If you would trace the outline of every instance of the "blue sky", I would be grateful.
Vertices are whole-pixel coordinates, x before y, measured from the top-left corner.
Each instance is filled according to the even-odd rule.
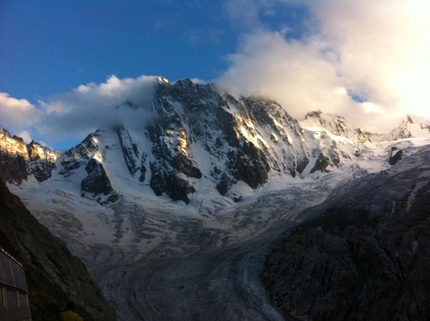
[[[0,126],[29,140],[33,138],[56,148],[67,148],[110,119],[102,117],[93,123],[88,120],[88,113],[94,116],[111,113],[114,104],[146,87],[152,75],[161,75],[172,81],[182,78],[193,78],[216,82],[233,93],[248,95],[257,94],[276,99],[294,117],[301,120],[306,112],[317,109],[344,116],[355,125],[377,131],[388,130],[387,119],[393,119],[393,128],[398,118],[408,113],[423,121],[430,119],[429,100],[425,83],[430,70],[430,23],[426,13],[430,7],[425,0],[368,0],[352,1],[330,0],[206,0],[90,1],[78,0],[46,1],[0,0]],[[110,100],[114,89],[119,94]]]
[[[108,76],[115,75],[120,78],[144,75],[162,75],[171,80],[183,78],[197,78],[209,81],[219,76],[227,67],[228,62],[227,55],[234,53],[241,32],[250,27],[230,19],[226,1],[168,1],[164,0],[130,1],[45,1],[18,0],[0,2],[1,17],[0,22],[0,67],[2,74],[0,81],[0,89],[14,97],[27,99],[34,103],[47,96],[60,93],[90,82],[102,83]],[[291,36],[298,35],[305,11],[299,6],[273,6],[282,12],[270,15],[266,26],[276,29],[283,25],[298,27]]]
[[[142,75],[163,75],[168,78],[175,79],[189,77],[207,79],[215,78],[226,66],[225,55],[234,50],[238,34],[231,28],[221,5],[213,1],[206,1],[202,6],[196,1],[19,1],[1,1],[0,39],[2,44],[0,51],[2,75],[0,79],[0,89],[12,96],[29,99],[33,102],[46,96],[60,93],[90,82],[100,83],[113,74],[119,77],[136,77]]]

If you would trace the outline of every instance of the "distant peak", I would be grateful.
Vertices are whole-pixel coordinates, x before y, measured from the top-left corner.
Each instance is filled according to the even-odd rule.
[[[407,115],[407,122],[411,124],[414,124],[414,121],[413,121],[411,116],[409,115]]]
[[[305,119],[312,118],[319,118],[321,116],[322,112],[321,110],[316,110],[318,111],[313,111],[309,112],[305,115]]]
[[[192,85],[195,83],[189,78],[184,78],[186,79],[181,79],[177,81],[176,81],[175,85],[178,86],[183,87],[187,87]]]
[[[170,83],[168,79],[162,76],[159,76],[158,79],[159,84],[166,84]]]

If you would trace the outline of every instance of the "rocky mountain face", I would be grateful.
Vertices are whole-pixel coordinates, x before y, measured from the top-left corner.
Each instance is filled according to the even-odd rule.
[[[181,80],[174,84],[165,83],[159,86],[153,106],[153,110],[162,120],[148,128],[148,136],[153,146],[150,152],[153,156],[149,164],[152,173],[150,185],[157,195],[166,192],[173,199],[180,199],[189,203],[188,195],[195,190],[191,179],[200,179],[204,176],[210,179],[222,195],[228,195],[231,186],[240,180],[246,183],[252,188],[257,188],[268,181],[270,171],[285,172],[295,175],[302,172],[309,162],[310,155],[300,125],[293,119],[275,102],[252,98],[236,97],[218,92],[214,86],[194,84],[189,80]],[[182,191],[179,195],[174,193],[178,190]]]
[[[188,79],[180,80],[173,84],[160,78],[151,108],[153,121],[140,130],[132,129],[119,125],[114,128],[105,128],[92,133],[79,144],[62,154],[51,151],[33,142],[27,146],[20,138],[10,136],[5,130],[1,132],[0,149],[2,179],[19,184],[31,174],[39,181],[50,179],[53,169],[65,178],[79,178],[82,196],[95,198],[101,203],[111,203],[117,199],[115,187],[111,182],[112,176],[119,166],[127,169],[127,179],[135,182],[136,186],[149,186],[158,197],[164,194],[172,199],[189,203],[200,183],[216,188],[221,195],[229,197],[237,201],[241,199],[241,195],[232,188],[241,180],[254,190],[266,183],[274,176],[284,175],[295,176],[320,171],[325,172],[330,167],[337,167],[342,160],[349,160],[354,157],[352,143],[338,144],[331,136],[307,131],[276,102],[254,97],[236,97],[220,91],[212,84],[207,85],[197,84]],[[366,140],[366,135],[356,130],[351,132],[345,120],[338,118],[335,127],[334,135],[356,136],[358,141]],[[126,102],[120,108],[136,108],[132,102]],[[316,112],[308,117],[323,119],[320,112]]]
[[[26,276],[29,289],[29,300],[33,320],[53,321],[59,320],[59,314],[63,311],[65,304],[71,301],[76,303],[78,313],[86,320],[116,320],[115,313],[111,306],[104,299],[99,288],[91,279],[85,267],[79,259],[71,255],[68,249],[57,239],[51,235],[47,228],[41,225],[30,213],[21,202],[18,197],[10,193],[4,182],[0,181],[0,245],[23,264],[26,272]]]
[[[299,227],[281,243],[267,258],[262,278],[268,290],[273,304],[281,309],[288,320],[292,317],[309,320],[428,320],[430,313],[430,273],[428,269],[430,262],[430,219],[428,215],[430,208],[428,194],[430,190],[430,166],[427,159],[430,151],[428,146],[417,153],[403,160],[388,170],[353,181],[349,185],[336,189],[325,203],[307,211],[313,219]]]
[[[0,174],[0,179],[10,183],[14,182],[18,184],[27,179],[29,175],[33,176],[39,181],[43,181],[51,177],[52,170],[56,168],[55,165],[59,153],[53,151],[33,141],[29,144],[27,144],[20,138],[16,136],[11,136],[9,132],[4,129],[0,129],[0,165],[1,169]]]

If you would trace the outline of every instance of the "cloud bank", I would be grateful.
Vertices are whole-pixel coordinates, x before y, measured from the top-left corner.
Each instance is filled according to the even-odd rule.
[[[236,53],[229,56],[229,69],[216,80],[225,87],[247,95],[256,93],[276,99],[292,116],[301,119],[307,111],[317,109],[344,116],[350,121],[366,129],[384,131],[392,128],[395,121],[408,113],[430,119],[429,97],[426,92],[426,80],[430,72],[430,22],[426,14],[430,8],[430,3],[420,0],[340,1],[336,0],[304,1],[291,0],[253,1],[248,13],[241,0],[228,2],[226,9],[236,25],[239,19],[238,15],[243,11],[243,20],[249,28],[243,34]],[[299,39],[288,37],[295,26],[279,25],[279,29],[270,28],[263,23],[262,17],[271,7],[282,6],[293,9],[299,4],[305,5],[308,11],[307,31]]]
[[[34,124],[38,122],[41,116],[41,112],[33,105],[28,101],[24,99],[18,99],[11,97],[6,93],[0,93],[0,128],[5,128],[9,130],[14,134],[16,134],[20,136],[27,142],[31,141],[31,136],[28,131],[28,129],[34,127]]]
[[[15,99],[4,93],[0,93],[0,127],[6,128],[13,134],[20,134],[28,142],[32,136],[37,136],[38,140],[43,139],[50,145],[55,145],[63,139],[73,140],[77,143],[90,133],[101,127],[107,127],[122,124],[131,129],[138,130],[143,130],[145,126],[153,117],[150,109],[150,105],[153,99],[158,78],[151,76],[142,76],[135,79],[128,78],[120,79],[115,76],[110,76],[105,83],[100,84],[90,83],[86,85],[82,85],[71,91],[47,98],[46,100],[40,101],[37,107],[24,99]]]
[[[42,123],[41,131],[47,134],[52,133],[63,132],[67,134],[74,131],[81,132],[87,134],[91,131],[103,126],[113,126],[121,124],[134,128],[143,128],[148,120],[150,113],[149,107],[152,101],[157,81],[157,77],[147,76],[142,76],[135,79],[128,78],[120,79],[113,75],[109,77],[105,83],[100,84],[90,83],[86,85],[81,85],[72,91],[51,97],[44,101],[40,101],[40,106],[43,113],[44,124]],[[128,105],[127,102],[132,102],[132,105]]]

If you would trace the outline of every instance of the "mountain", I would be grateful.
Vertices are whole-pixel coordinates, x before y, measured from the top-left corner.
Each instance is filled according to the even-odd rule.
[[[277,102],[259,97],[236,96],[219,90],[214,84],[199,84],[186,79],[171,83],[160,77],[151,105],[142,106],[130,99],[111,108],[135,117],[132,121],[107,125],[91,133],[79,144],[63,152],[53,151],[34,142],[28,144],[4,130],[0,132],[0,175],[14,194],[18,195],[34,217],[67,245],[71,253],[79,257],[110,302],[114,304],[119,320],[162,320],[224,319],[281,320],[277,311],[271,308],[258,277],[267,248],[314,213],[301,211],[323,202],[331,191],[338,193],[355,182],[390,168],[396,168],[428,145],[428,127],[409,123],[399,125],[390,133],[400,133],[406,126],[412,135],[376,134],[352,126],[342,117],[316,111],[308,113],[305,120],[297,122]],[[249,309],[249,295],[253,298],[253,310]]]
[[[426,146],[385,171],[358,179],[345,186],[335,189],[324,203],[316,207],[306,210],[300,215],[313,217],[307,222],[299,226],[291,235],[284,239],[267,258],[262,276],[274,305],[282,310],[286,318],[344,320],[358,319],[363,320],[427,320],[430,312],[430,274],[427,267],[430,262],[430,238],[427,232],[430,227],[430,203],[427,195],[430,191],[430,180],[428,158],[430,147]]]
[[[79,259],[71,255],[70,251],[30,214],[17,196],[11,194],[4,183],[0,181],[0,245],[23,264],[29,289],[29,299],[33,320],[58,320],[66,304],[71,301],[75,302],[78,310],[85,320],[116,320],[114,310],[104,299],[99,287],[92,281],[85,267]]]
[[[148,185],[156,196],[166,195],[173,200],[189,204],[195,193],[202,185],[216,189],[221,196],[225,196],[237,201],[242,197],[237,183],[242,182],[254,190],[270,181],[275,176],[300,176],[338,166],[340,162],[354,157],[355,143],[344,141],[339,144],[329,136],[317,137],[307,131],[276,102],[254,97],[237,97],[221,92],[213,85],[196,84],[187,78],[173,84],[160,79],[151,108],[153,119],[145,128],[125,128],[121,123],[113,128],[101,128],[84,139],[81,143],[62,154],[43,147],[34,142],[27,145],[19,138],[11,135],[4,130],[0,133],[3,180],[19,184],[29,176],[35,177],[39,182],[48,180],[54,170],[66,179],[79,178],[83,196],[93,197],[102,202],[111,203],[118,199],[114,180],[119,171],[139,189]],[[138,108],[129,101],[116,108]],[[342,136],[346,131],[334,131],[334,135]],[[358,136],[360,142],[365,138]]]

